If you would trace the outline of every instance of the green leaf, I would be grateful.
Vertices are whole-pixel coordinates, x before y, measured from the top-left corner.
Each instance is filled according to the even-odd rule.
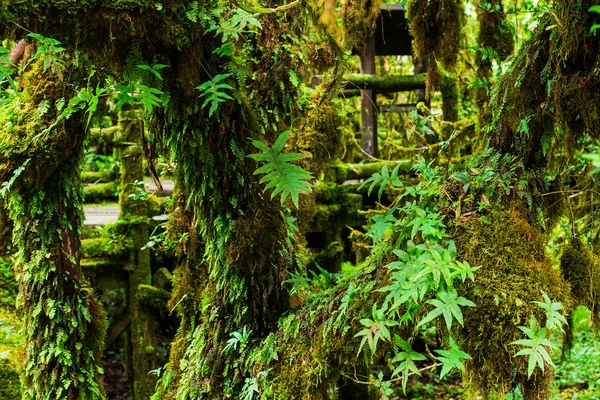
[[[513,357],[522,356],[528,356],[528,377],[531,377],[536,367],[539,367],[543,372],[545,369],[545,363],[553,367],[554,365],[548,350],[556,348],[556,345],[546,338],[547,334],[547,328],[540,328],[536,319],[532,316],[530,320],[530,327],[519,326],[519,329],[523,331],[528,337],[528,339],[522,339],[511,342],[511,345],[516,345],[525,346]]]
[[[202,92],[199,97],[204,97],[206,98],[201,108],[203,108],[210,103],[211,105],[209,111],[209,118],[217,110],[219,103],[234,99],[222,90],[235,90],[232,86],[223,83],[219,84],[222,81],[232,75],[230,74],[220,74],[215,76],[212,80],[206,82],[195,88]]]
[[[560,328],[564,332],[563,326],[567,325],[567,321],[560,311],[563,307],[562,303],[557,302],[553,302],[546,293],[542,292],[544,302],[534,301],[530,303],[536,304],[546,311],[546,322],[545,326],[549,331],[552,330],[556,327]]]
[[[295,153],[281,154],[290,132],[285,132],[279,135],[272,148],[262,142],[254,140],[252,143],[257,148],[262,151],[262,153],[247,155],[252,159],[265,164],[256,170],[254,174],[264,174],[259,183],[266,183],[265,190],[273,188],[271,195],[271,199],[280,193],[281,203],[285,202],[286,198],[290,196],[297,209],[298,207],[299,195],[310,193],[312,185],[309,181],[314,177],[311,174],[300,167],[290,162],[305,158],[306,155]]]
[[[373,239],[373,243],[377,243],[384,237],[386,232],[392,229],[392,223],[397,221],[396,217],[393,215],[397,208],[393,206],[393,208],[387,210],[385,214],[379,214],[375,215],[372,219],[374,223],[369,229],[366,236],[371,236]]]
[[[465,369],[464,365],[461,360],[464,359],[471,359],[471,357],[466,353],[460,350],[451,335],[449,339],[450,345],[450,350],[435,350],[435,352],[439,354],[438,360],[442,362],[442,369],[440,373],[440,378],[442,378],[454,368],[464,371]]]
[[[412,350],[409,343],[396,336],[396,343],[401,349],[392,360],[393,363],[400,362],[400,364],[393,370],[392,377],[402,373],[402,386],[405,393],[407,381],[410,374],[413,373],[420,376],[421,374],[414,361],[422,361],[427,360],[425,356]]]
[[[383,166],[380,173],[378,172],[375,173],[370,177],[361,183],[361,184],[357,190],[359,190],[370,182],[371,184],[368,190],[368,196],[370,196],[373,189],[379,185],[378,198],[381,202],[381,197],[385,188],[389,183],[396,187],[403,187],[403,183],[401,181],[398,177],[400,165],[399,163],[393,170],[390,175],[387,165]]]
[[[443,315],[448,330],[450,330],[452,324],[452,320],[455,319],[463,326],[463,319],[462,312],[459,306],[475,307],[475,304],[471,301],[463,297],[459,297],[457,291],[453,288],[446,291],[439,291],[436,295],[437,299],[428,300],[427,303],[432,304],[435,308],[426,315],[419,323],[416,327],[419,327],[431,321],[441,315]]]

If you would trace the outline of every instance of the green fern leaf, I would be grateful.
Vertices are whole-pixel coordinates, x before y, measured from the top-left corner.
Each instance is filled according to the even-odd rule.
[[[300,167],[290,162],[306,158],[306,155],[295,153],[281,154],[288,137],[289,132],[282,133],[271,147],[257,140],[253,140],[252,143],[255,147],[262,151],[262,153],[247,155],[258,162],[266,163],[256,170],[254,174],[264,174],[259,183],[266,183],[265,190],[273,188],[271,195],[271,199],[278,194],[280,194],[282,204],[289,195],[297,209],[298,206],[299,195],[309,193],[312,186],[309,180],[313,178],[311,174]]]

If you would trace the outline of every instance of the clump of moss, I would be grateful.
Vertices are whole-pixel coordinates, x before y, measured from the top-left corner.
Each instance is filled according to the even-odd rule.
[[[326,102],[309,111],[309,117],[306,124],[300,129],[296,139],[296,145],[299,150],[310,155],[306,162],[306,166],[314,173],[318,173],[326,162],[333,160],[340,154],[344,144],[344,138],[340,128],[343,122],[339,113],[340,107],[336,106],[335,100]]]
[[[407,12],[409,20],[409,29],[413,38],[413,49],[418,58],[427,60],[432,53],[437,60],[441,61],[447,66],[453,66],[456,62],[462,33],[461,32],[464,21],[464,8],[461,0],[409,0],[407,4]]]
[[[527,398],[542,398],[547,388],[548,380],[552,373],[551,368],[546,368],[544,373],[537,369],[530,381],[527,377],[527,360],[523,357],[514,357],[519,348],[507,344],[524,337],[518,326],[528,326],[532,314],[542,326],[545,322],[545,315],[542,308],[530,302],[542,300],[542,290],[554,301],[560,302],[569,310],[571,303],[570,286],[552,266],[545,254],[545,241],[538,228],[531,224],[516,207],[512,206],[505,210],[493,209],[486,218],[474,217],[456,224],[454,229],[459,259],[482,267],[477,271],[475,281],[466,283],[461,289],[464,296],[476,303],[476,308],[463,310],[465,323],[460,332],[464,340],[464,348],[473,358],[467,365],[465,382],[472,388],[479,390],[486,396],[492,393],[504,393],[522,383]]]
[[[479,25],[478,43],[483,48],[491,48],[497,52],[500,61],[503,61],[514,52],[514,38],[504,12],[504,7],[501,0],[486,1],[490,8],[483,8],[480,0],[476,8]],[[478,56],[476,62],[480,72],[486,71],[484,75],[489,77],[489,71],[491,74],[491,65],[492,61],[488,56],[484,61],[483,57]]]
[[[0,307],[4,308],[9,307],[15,307],[17,294],[18,294],[18,284],[13,269],[13,265],[12,261],[4,259],[0,257]]]
[[[379,1],[361,0],[349,0],[344,3],[342,11],[345,32],[347,41],[352,45],[356,45],[357,48],[362,48],[368,35],[372,33],[375,27],[376,18],[379,14]]]
[[[171,297],[171,292],[150,285],[140,284],[136,295],[138,300],[145,305],[152,307],[155,310],[161,313],[166,314],[167,309],[168,311],[167,305]]]
[[[21,396],[19,374],[12,362],[7,359],[0,358],[0,397],[4,400],[19,400],[22,398]]]
[[[591,310],[593,324],[597,325],[598,321],[598,311],[600,307],[600,268],[597,257],[592,253],[589,247],[576,237],[572,242],[570,246],[565,249],[560,260],[560,268],[565,280],[569,282],[571,286],[571,292],[575,305],[582,305],[587,307]]]

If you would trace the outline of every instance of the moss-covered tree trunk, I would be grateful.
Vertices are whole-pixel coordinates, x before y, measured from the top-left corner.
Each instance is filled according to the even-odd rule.
[[[122,234],[131,237],[133,248],[127,268],[129,278],[127,288],[127,300],[131,317],[131,322],[128,333],[130,351],[128,355],[133,382],[131,382],[133,399],[137,400],[148,399],[153,393],[156,380],[156,375],[148,373],[156,367],[156,355],[155,316],[153,310],[140,301],[139,290],[140,285],[151,285],[152,279],[149,249],[144,248],[149,238],[148,215],[148,208],[143,180],[143,160],[141,147],[143,131],[143,122],[141,118],[141,112],[137,110],[126,110],[119,113],[119,123],[122,131],[120,155],[121,164],[120,175],[121,180],[119,197],[120,213],[119,220],[126,223],[122,228]]]
[[[7,203],[11,218],[14,222],[13,241],[18,250],[17,265],[20,288],[18,307],[23,316],[27,341],[24,354],[23,375],[23,399],[103,399],[105,394],[99,379],[106,324],[106,316],[81,272],[80,263],[80,230],[82,223],[82,190],[79,171],[85,133],[85,122],[78,115],[61,123],[45,135],[38,134],[56,117],[53,111],[41,117],[35,113],[42,100],[53,104],[60,97],[69,97],[74,95],[68,87],[55,84],[58,78],[49,71],[44,72],[40,61],[26,77],[22,98],[15,97],[0,116],[2,129],[0,133],[0,181],[9,181]]]

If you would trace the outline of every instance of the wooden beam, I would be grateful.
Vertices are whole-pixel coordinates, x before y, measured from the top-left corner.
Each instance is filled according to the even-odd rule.
[[[372,88],[360,87],[355,87],[363,90],[361,94],[361,110],[362,132],[362,141],[363,159],[369,159],[372,157],[378,157],[377,128],[377,106],[376,93]],[[367,39],[366,45],[360,55],[361,65],[362,72],[367,76],[374,75],[376,71],[375,60],[375,37],[372,36]]]
[[[387,105],[380,105],[379,108],[379,112],[382,113],[408,113],[415,109],[416,108],[416,104],[389,104]]]
[[[344,90],[340,91],[340,96],[350,97],[359,95],[361,90],[374,90],[378,93],[390,93],[420,90],[425,90],[426,74],[410,75],[390,75],[386,76],[366,74],[345,74],[342,78],[344,82]],[[312,76],[310,84],[313,88],[321,84],[321,76]]]
[[[105,344],[105,349],[109,347],[129,326],[131,322],[131,317],[128,306],[115,318],[115,322],[108,328]]]
[[[425,88],[426,74],[412,75],[391,75],[385,76],[361,74],[347,74],[343,76],[345,83],[345,89],[351,89],[374,90],[378,93],[390,93],[406,91],[411,91]]]

